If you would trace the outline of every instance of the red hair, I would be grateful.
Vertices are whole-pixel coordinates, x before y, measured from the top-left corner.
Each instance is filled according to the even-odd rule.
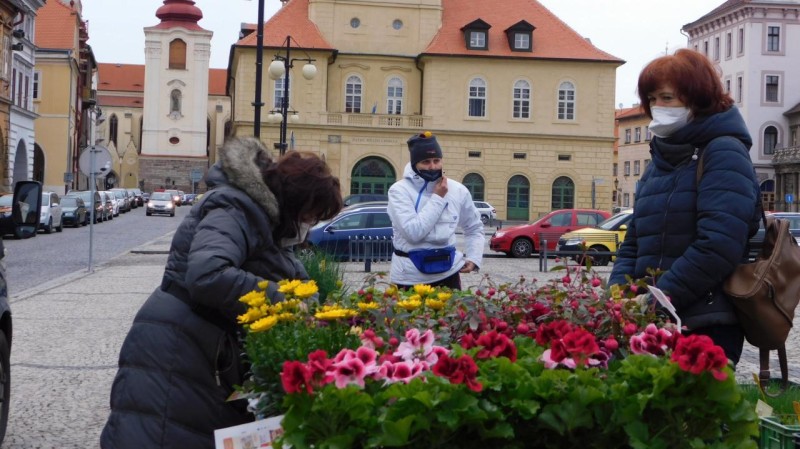
[[[733,100],[724,90],[717,70],[707,57],[696,51],[687,49],[678,49],[675,54],[660,57],[650,62],[641,72],[638,81],[638,92],[642,107],[648,117],[652,117],[648,95],[667,84],[671,85],[675,90],[676,95],[691,111],[693,117],[710,115],[724,111],[731,107]]]

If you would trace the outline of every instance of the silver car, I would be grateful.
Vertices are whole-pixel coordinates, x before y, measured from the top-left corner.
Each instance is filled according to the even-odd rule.
[[[56,193],[52,192],[42,192],[42,199],[39,228],[49,235],[54,228],[58,232],[63,232],[62,213],[62,209],[60,205],[60,199]]]
[[[175,203],[172,195],[167,192],[153,192],[146,204],[146,215],[149,216],[153,214],[167,214],[174,218],[175,212]]]

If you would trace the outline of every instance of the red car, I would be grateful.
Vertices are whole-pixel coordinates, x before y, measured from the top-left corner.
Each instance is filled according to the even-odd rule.
[[[529,224],[509,227],[500,229],[491,236],[490,243],[490,250],[502,252],[511,257],[524,258],[540,251],[540,242],[546,240],[548,251],[554,251],[561,235],[568,232],[587,227],[593,227],[611,216],[610,212],[601,210],[587,209],[562,209],[552,211],[534,222]]]

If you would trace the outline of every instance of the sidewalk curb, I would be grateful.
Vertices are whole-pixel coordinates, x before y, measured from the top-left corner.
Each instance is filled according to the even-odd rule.
[[[31,297],[80,279],[94,274],[105,269],[107,265],[118,259],[130,254],[169,254],[169,244],[166,250],[156,249],[148,249],[148,247],[160,247],[164,245],[160,243],[169,236],[169,242],[176,231],[172,231],[143,244],[123,252],[105,261],[94,266],[91,272],[86,268],[66,274],[60,277],[20,292],[9,297],[9,303],[13,305],[14,303],[28,299]]]

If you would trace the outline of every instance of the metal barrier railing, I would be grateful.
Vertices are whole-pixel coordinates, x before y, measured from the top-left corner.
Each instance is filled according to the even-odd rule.
[[[544,233],[540,235],[539,271],[548,271],[548,256],[576,256],[583,255],[594,258],[603,257],[607,257],[609,260],[616,255],[619,247],[619,239],[617,234],[609,235],[595,235],[591,236],[591,244],[604,243],[612,244],[616,251],[601,251],[594,248],[589,248],[574,250],[559,250],[556,244],[556,250],[548,250],[548,242],[553,241],[554,234],[546,235]],[[560,239],[561,235],[555,238],[556,242]]]
[[[392,237],[372,237],[354,236],[349,238],[349,262],[364,262],[365,266],[365,272],[370,272],[372,262],[386,262],[391,261],[394,249]]]

